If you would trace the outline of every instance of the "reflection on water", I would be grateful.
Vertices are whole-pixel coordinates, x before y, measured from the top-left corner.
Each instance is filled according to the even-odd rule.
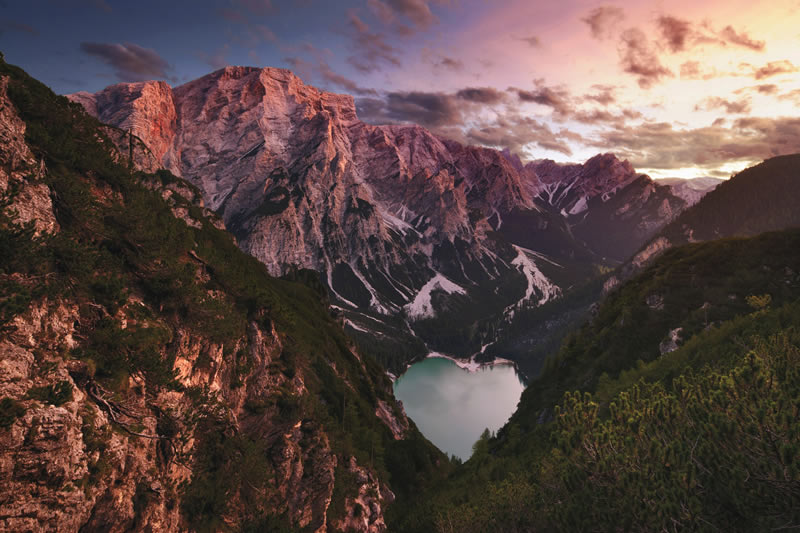
[[[411,366],[394,384],[395,396],[403,402],[406,412],[426,437],[448,455],[455,455],[465,460],[471,455],[473,445],[485,428],[495,431],[501,427],[515,410],[525,385],[512,365],[500,365],[484,367],[473,373],[460,368],[452,361],[442,358],[428,358]]]

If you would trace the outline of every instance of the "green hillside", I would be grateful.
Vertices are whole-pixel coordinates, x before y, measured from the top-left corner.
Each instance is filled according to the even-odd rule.
[[[476,442],[474,456],[426,497],[403,526],[407,531],[600,531],[623,530],[761,531],[800,524],[800,458],[798,454],[800,379],[797,366],[800,349],[800,230],[788,230],[746,239],[729,239],[675,248],[606,298],[591,321],[568,338],[537,379],[530,382],[511,421],[495,437]],[[661,354],[660,345],[675,328],[683,328],[677,349]]]

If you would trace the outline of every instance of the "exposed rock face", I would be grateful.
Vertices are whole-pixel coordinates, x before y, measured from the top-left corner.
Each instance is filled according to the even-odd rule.
[[[549,160],[531,162],[526,168],[536,171],[544,185],[538,197],[559,209],[568,220],[573,232],[599,255],[616,262],[623,262],[659,230],[681,213],[690,203],[670,185],[637,173],[628,161],[621,161],[612,154],[601,154],[590,159],[583,165],[561,165]]]
[[[570,164],[562,165],[550,160],[535,161],[528,164],[526,168],[534,171],[544,185],[540,193],[541,198],[569,215],[577,215],[587,210],[591,200],[599,196],[604,202],[639,176],[627,160],[621,161],[611,153],[597,155],[582,164]]]
[[[124,302],[111,309],[66,290],[35,297],[7,323],[0,324],[0,530],[12,532],[35,531],[179,531],[189,529],[184,509],[185,485],[213,470],[197,456],[208,433],[202,433],[197,396],[207,397],[214,415],[224,422],[224,438],[245,436],[268,452],[267,466],[254,473],[271,489],[259,494],[257,511],[286,518],[290,524],[316,532],[334,530],[329,514],[337,467],[346,456],[336,454],[323,424],[299,411],[290,416],[275,405],[275,396],[303,399],[311,395],[305,383],[318,377],[303,366],[286,373],[279,363],[286,341],[269,319],[250,322],[231,344],[213,339],[213,332],[202,332],[168,318],[136,288],[126,287]],[[10,225],[31,222],[39,234],[59,231],[45,166],[37,162],[25,140],[25,127],[7,93],[8,78],[0,78],[0,220],[4,232]],[[173,387],[152,387],[142,372],[131,372],[113,393],[104,389],[96,378],[93,363],[76,357],[95,329],[113,322],[120,328],[108,349],[117,349],[125,332],[154,329],[168,332],[169,341],[155,357],[170,361],[178,384]],[[394,497],[387,484],[371,470],[350,460],[348,466],[355,478],[341,515],[355,531],[381,532],[386,529],[382,513]],[[202,224],[203,205],[198,190],[180,180],[165,184],[149,183],[179,218],[192,228]],[[391,407],[390,394],[376,400],[376,424],[386,423],[388,438],[409,427],[400,407]],[[230,501],[227,514],[219,517],[219,529],[238,528],[253,509],[244,509],[242,491],[223,495]],[[120,130],[107,129],[114,161],[124,162],[128,155],[128,136]],[[3,264],[0,282],[32,287],[40,283],[23,272],[8,272]],[[194,270],[188,279],[208,281],[204,260],[190,251],[186,267]],[[133,165],[140,168],[154,165],[148,149],[135,147]],[[143,84],[140,93],[163,96],[158,86]],[[355,369],[361,387],[369,380],[363,364]],[[209,291],[206,297],[224,300],[228,296],[221,291]],[[358,354],[351,350],[350,356],[360,362]]]
[[[491,291],[509,277],[524,283],[523,273],[509,263],[516,255],[508,244],[498,246],[489,235],[492,229],[487,219],[513,210],[534,211],[535,175],[515,167],[497,151],[460,145],[440,139],[418,126],[370,126],[357,119],[353,97],[323,92],[307,85],[287,70],[228,67],[174,89],[155,82],[114,85],[94,95],[80,94],[70,96],[102,121],[133,132],[168,169],[199,187],[209,208],[218,212],[243,249],[264,263],[274,276],[298,267],[321,271],[338,306],[394,316],[400,315],[426,283],[439,274],[469,289],[482,286],[499,310],[522,297]]]
[[[176,133],[176,125],[177,117],[171,89],[165,82],[148,81],[135,83],[123,83],[111,86],[96,94],[81,92],[71,95],[71,99],[81,104],[91,114],[104,123],[113,125],[124,130],[130,130],[142,139],[158,161],[162,160],[171,147]]]
[[[25,142],[26,125],[19,117],[8,97],[8,78],[0,76],[0,193],[5,193],[11,187],[13,191],[9,208],[14,214],[15,221],[19,224],[32,224],[37,235],[44,233],[52,233],[58,230],[58,225],[53,213],[49,187],[41,182],[46,170],[43,161],[38,163]]]
[[[219,211],[246,251],[263,261],[276,276],[294,265],[326,272],[335,291],[334,269],[351,270],[362,287],[371,293],[373,308],[380,310],[396,309],[441,266],[432,256],[441,243],[463,239],[477,255],[482,243],[468,210],[478,208],[484,214],[534,206],[518,170],[494,150],[467,147],[439,139],[417,126],[371,126],[358,121],[352,97],[323,92],[306,85],[288,70],[229,67],[172,90],[160,81],[114,85],[94,95],[80,93],[70,96],[102,121],[134,132],[168,169],[200,186],[209,208]],[[393,290],[374,289],[374,285],[385,284],[388,277]],[[403,274],[388,272],[397,267]]]
[[[463,288],[471,299],[487,299],[486,313],[499,313],[510,305],[543,301],[540,288],[529,289],[522,267],[514,264],[515,244],[558,260],[591,263],[622,260],[686,205],[666,187],[658,187],[611,154],[598,155],[583,165],[560,165],[545,161],[524,165],[515,155],[438,138],[419,126],[372,126],[359,121],[351,96],[323,92],[307,85],[289,71],[271,68],[228,67],[173,89],[158,81],[114,85],[94,95],[80,93],[70,96],[102,121],[131,132],[145,143],[164,167],[198,185],[209,208],[218,212],[243,249],[264,263],[272,274],[281,275],[298,266],[321,271],[339,307],[408,319],[403,310],[418,298],[428,282],[440,275]],[[438,292],[425,319],[435,319],[445,309],[458,309],[460,293]],[[539,265],[555,285],[576,283],[584,275]],[[361,322],[356,331],[368,331],[368,323]],[[350,313],[347,324],[355,324],[358,317]]]

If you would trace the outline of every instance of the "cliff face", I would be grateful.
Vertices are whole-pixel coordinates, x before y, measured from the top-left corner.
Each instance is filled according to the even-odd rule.
[[[375,275],[368,271],[373,264],[380,274],[417,288],[427,280],[397,280],[388,272],[390,265],[424,270],[440,266],[430,258],[442,241],[466,240],[476,251],[482,244],[469,217],[469,209],[479,209],[485,214],[534,205],[517,170],[495,151],[462,146],[438,139],[422,128],[411,126],[370,126],[358,121],[352,97],[324,92],[304,84],[288,70],[229,67],[171,90],[160,81],[114,85],[94,95],[80,93],[70,96],[103,122],[134,132],[169,169],[200,187],[209,207],[220,212],[246,251],[263,261],[274,275],[285,273],[292,264],[331,273],[338,263],[351,266],[365,288]],[[392,308],[380,291],[374,307]],[[408,232],[412,234],[415,244],[399,243]],[[364,265],[354,266],[356,257],[363,257]],[[413,256],[421,254],[422,264]]]
[[[218,212],[242,249],[261,261],[276,276],[300,267],[320,271],[336,306],[341,309],[353,334],[388,353],[398,353],[398,347],[386,345],[387,339],[402,339],[406,346],[417,346],[411,355],[385,357],[381,362],[398,371],[410,357],[425,353],[420,338],[432,348],[467,357],[491,340],[480,325],[511,307],[546,301],[546,293],[530,283],[523,264],[532,263],[548,286],[562,287],[585,281],[597,263],[613,264],[623,260],[686,205],[684,201],[610,154],[600,155],[579,166],[540,162],[525,165],[511,154],[440,139],[417,125],[372,126],[359,121],[351,96],[324,92],[307,85],[289,71],[272,68],[228,67],[173,89],[158,81],[115,85],[93,95],[82,93],[69,96],[96,117],[141,139],[161,165],[199,187],[208,208]],[[459,287],[461,291],[424,291],[439,275]],[[472,332],[463,346],[441,341],[443,329],[454,338],[459,330]],[[431,310],[423,317],[410,312],[416,302]]]
[[[358,121],[352,97],[323,92],[304,84],[288,70],[228,67],[174,89],[155,82],[115,85],[95,95],[71,95],[90,113],[112,126],[131,130],[165,167],[200,188],[207,206],[220,214],[241,248],[264,263],[273,275],[282,275],[298,267],[320,271],[337,306],[344,308],[349,324],[358,324],[356,334],[382,327],[390,327],[392,337],[414,335],[407,326],[395,323],[430,280],[441,274],[468,290],[493,295],[487,312],[499,311],[527,295],[524,273],[510,263],[517,257],[512,247],[489,238],[488,218],[515,210],[535,210],[530,181],[499,152],[444,141],[417,126],[371,126]],[[437,313],[464,301],[447,302],[447,296],[434,300]],[[514,294],[495,290],[508,283],[519,285]],[[371,327],[363,312],[378,319]]]
[[[0,265],[0,490],[0,528],[4,531],[149,531],[304,528],[318,532],[350,528],[357,531],[385,531],[385,507],[412,487],[387,481],[396,468],[413,473],[419,466],[407,465],[399,449],[424,456],[429,471],[414,474],[430,478],[447,459],[422,440],[391,395],[391,385],[379,367],[356,352],[326,308],[323,293],[313,277],[294,272],[295,278],[311,286],[271,278],[260,264],[239,251],[200,202],[198,189],[162,170],[157,175],[130,172],[127,160],[130,139],[122,132],[98,124],[16,68],[0,62],[0,239],[4,252]],[[151,166],[151,152],[135,145],[133,166]]]

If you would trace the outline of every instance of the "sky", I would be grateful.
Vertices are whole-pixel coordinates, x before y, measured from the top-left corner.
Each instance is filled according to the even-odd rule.
[[[20,66],[60,94],[99,90],[113,83],[160,79],[176,86],[228,65],[288,67],[310,85],[355,96],[359,118],[370,123],[417,123],[440,135],[466,143],[511,150],[524,160],[545,159],[581,162],[600,152],[612,152],[654,177],[726,177],[767,157],[800,151],[800,0],[655,0],[607,2],[588,0],[194,0],[0,0],[0,48],[8,62]]]

